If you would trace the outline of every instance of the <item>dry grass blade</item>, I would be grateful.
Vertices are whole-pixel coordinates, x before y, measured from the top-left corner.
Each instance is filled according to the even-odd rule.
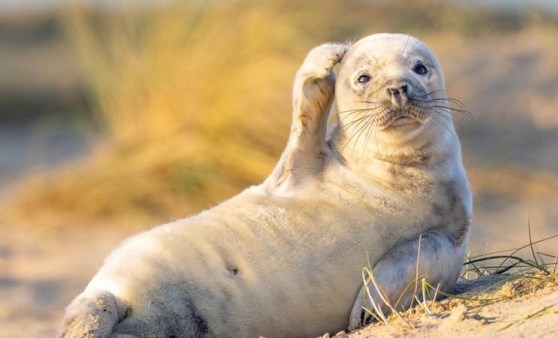
[[[557,256],[541,252],[535,251],[535,244],[550,241],[558,237],[558,233],[533,242],[530,218],[529,216],[527,225],[529,243],[514,249],[503,250],[482,255],[473,256],[467,255],[465,263],[465,276],[470,279],[469,273],[473,272],[480,276],[487,274],[499,274],[508,273],[513,270],[517,274],[522,275],[530,273],[534,273],[541,272],[547,275],[556,275],[556,270]],[[532,259],[523,258],[519,255],[521,250],[529,248]],[[488,261],[500,261],[495,265],[483,265],[482,269],[474,265]],[[554,263],[546,263],[543,257],[551,258]],[[505,252],[511,252],[510,254],[502,255]]]
[[[531,319],[541,315],[548,311],[550,309],[554,307],[558,304],[554,304],[546,306],[539,310],[524,317],[523,321]],[[503,327],[498,330],[499,331],[503,331],[515,325],[519,322],[523,322],[521,321],[516,321],[509,323]]]
[[[431,314],[432,314],[432,312],[429,307],[428,305],[427,298],[427,293],[429,297],[430,295],[428,289],[428,285],[425,278],[421,278],[421,285],[422,301],[418,299],[416,295],[415,296],[415,297],[417,301],[424,309],[426,313]]]
[[[390,309],[391,313],[396,315],[399,319],[413,329],[413,330],[417,328],[409,321],[402,317],[398,311],[394,308],[383,291],[381,287],[376,280],[373,273],[372,269],[365,267],[363,270],[363,277],[365,281],[370,281],[374,287],[376,291],[378,296],[386,306]],[[367,294],[374,304],[373,298],[370,292],[366,286]],[[384,322],[387,323],[387,319],[381,310],[380,312]],[[364,283],[367,285],[369,283]]]
[[[363,279],[366,295],[368,301],[374,310],[370,309],[364,306],[362,307],[365,311],[376,319],[376,320],[381,321],[387,324],[387,318],[383,312],[380,305],[375,301],[371,293],[370,289],[370,285],[371,279],[367,278],[368,272],[365,267],[363,270]],[[376,288],[376,289],[379,294],[380,290]]]
[[[527,226],[528,224],[528,228],[529,244],[531,250],[532,256],[535,262],[535,264],[539,265],[539,263],[536,256],[533,242],[532,238],[531,229],[531,211],[529,211]]]

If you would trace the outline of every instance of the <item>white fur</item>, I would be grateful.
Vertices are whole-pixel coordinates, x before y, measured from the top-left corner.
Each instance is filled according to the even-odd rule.
[[[262,185],[249,188],[231,199],[196,216],[158,227],[129,239],[110,256],[84,292],[69,306],[61,337],[106,337],[109,333],[156,337],[178,336],[285,337],[314,336],[347,328],[352,310],[351,326],[358,327],[359,302],[352,306],[361,286],[361,269],[370,262],[373,266],[385,266],[381,280],[389,280],[391,266],[398,262],[393,252],[413,256],[414,241],[424,232],[434,233],[432,243],[442,243],[444,258],[432,249],[424,254],[428,271],[436,280],[452,285],[463,256],[464,238],[471,211],[470,194],[460,156],[459,144],[451,122],[444,126],[428,121],[418,126],[379,130],[367,139],[350,139],[354,129],[346,126],[350,119],[339,118],[339,126],[329,131],[330,139],[325,139],[329,109],[336,84],[337,110],[341,113],[359,105],[359,96],[343,85],[355,70],[355,66],[370,67],[369,63],[354,65],[356,58],[370,52],[386,65],[374,67],[376,78],[407,75],[404,62],[396,62],[403,49],[410,55],[425,53],[433,58],[428,49],[417,40],[401,35],[375,35],[362,40],[348,50],[345,45],[325,44],[311,51],[298,73],[293,88],[293,125],[288,145],[274,171]],[[419,148],[431,155],[436,163],[429,165],[403,165],[387,161],[411,157]],[[437,63],[433,66],[439,77],[423,85],[430,89],[444,89],[441,71]],[[457,199],[459,212],[439,213]],[[429,260],[448,264],[450,274],[432,264]],[[337,82],[332,69],[343,58]],[[407,276],[414,272],[407,265],[402,267]]]

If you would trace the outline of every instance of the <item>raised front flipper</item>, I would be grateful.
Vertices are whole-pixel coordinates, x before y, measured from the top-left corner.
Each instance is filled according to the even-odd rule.
[[[457,280],[463,265],[464,256],[467,240],[456,242],[454,238],[439,231],[429,231],[421,236],[419,245],[419,239],[415,239],[400,245],[391,250],[374,266],[372,275],[374,282],[369,274],[365,273],[365,277],[369,280],[362,287],[352,308],[349,323],[349,330],[357,329],[372,320],[372,313],[381,318],[378,314],[378,308],[386,317],[394,309],[398,311],[405,310],[412,305],[415,295],[423,302],[423,295],[420,281],[424,277],[429,284],[435,287],[439,287],[439,291],[446,292],[452,288]],[[429,290],[431,297],[436,292]],[[379,295],[378,287],[383,295]],[[426,292],[426,299],[430,298]]]
[[[289,195],[291,189],[303,183],[308,176],[314,177],[323,169],[327,150],[325,139],[329,109],[334,96],[335,81],[334,66],[341,61],[348,47],[342,44],[323,44],[311,50],[297,72],[293,86],[293,119],[288,143],[277,165],[272,173],[264,183],[267,192],[279,195]]]

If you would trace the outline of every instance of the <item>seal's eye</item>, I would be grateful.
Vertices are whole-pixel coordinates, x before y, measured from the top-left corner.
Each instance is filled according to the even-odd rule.
[[[418,64],[414,66],[413,71],[418,74],[421,75],[425,75],[428,71],[426,67],[421,63],[418,63]]]
[[[359,76],[357,80],[359,84],[364,84],[370,81],[371,80],[371,76],[367,74],[363,74]]]

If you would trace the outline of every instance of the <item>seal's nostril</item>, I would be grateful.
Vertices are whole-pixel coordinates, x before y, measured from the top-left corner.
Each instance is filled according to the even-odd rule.
[[[407,92],[408,86],[406,85],[402,85],[401,88],[401,92],[404,94],[408,93]]]
[[[395,88],[388,88],[386,89],[389,95],[390,94],[392,96],[396,96],[400,94],[399,91],[399,89]]]

